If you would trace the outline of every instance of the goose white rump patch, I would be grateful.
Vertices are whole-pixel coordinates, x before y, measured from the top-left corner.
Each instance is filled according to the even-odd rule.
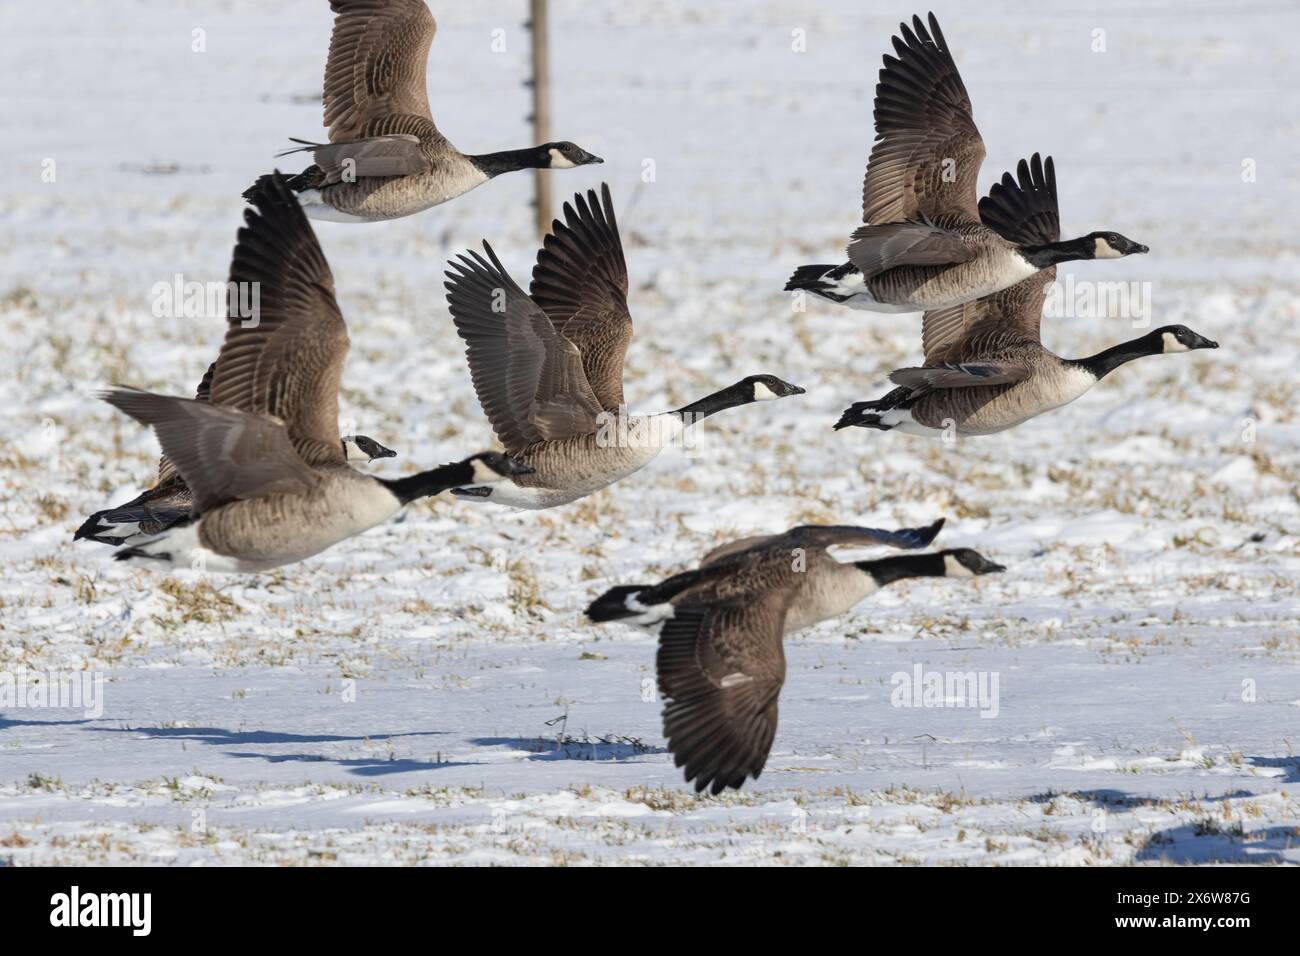
[[[877,302],[867,288],[861,272],[853,271],[836,280],[823,279],[831,286],[827,292],[808,289],[812,294],[827,298],[832,296],[843,297],[843,301],[832,299],[842,305],[859,310],[894,314],[913,313],[919,311],[915,306],[902,306]]]
[[[880,413],[881,423],[907,434],[935,438],[942,438],[945,430],[924,425],[915,421],[909,409],[896,408]]]
[[[146,557],[132,557],[125,560],[144,562],[152,565],[158,563],[171,568],[219,572],[234,572],[243,570],[242,563],[235,559],[215,552],[200,544],[197,524],[191,524],[166,531],[134,547]]]
[[[625,607],[630,611],[635,612],[636,616],[625,619],[625,623],[631,624],[656,631],[661,630],[662,624],[675,616],[675,607],[669,603],[648,606],[640,603],[632,593],[625,597]]]
[[[342,212],[323,202],[320,190],[310,189],[297,194],[297,199],[308,217],[316,220],[349,223],[358,223],[372,221],[365,218]]]

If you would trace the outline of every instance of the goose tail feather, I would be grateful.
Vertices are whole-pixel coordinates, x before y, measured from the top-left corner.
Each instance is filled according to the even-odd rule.
[[[603,622],[639,616],[645,612],[646,608],[636,601],[636,597],[649,586],[643,585],[625,585],[611,588],[592,602],[585,613],[592,622]]]
[[[834,427],[835,431],[848,427],[861,427],[872,428],[884,431],[890,430],[895,426],[884,423],[880,412],[888,410],[882,402],[876,401],[856,402],[844,411]]]
[[[825,292],[830,290],[834,287],[826,278],[828,273],[835,269],[835,265],[827,264],[813,264],[797,267],[784,287],[784,291],[807,291],[817,293]]]
[[[320,167],[312,165],[302,172],[284,178],[285,185],[295,193],[300,193],[320,186],[324,178]],[[259,197],[272,186],[273,174],[263,174],[256,179],[253,185],[242,193],[242,197],[246,202],[255,203]]]

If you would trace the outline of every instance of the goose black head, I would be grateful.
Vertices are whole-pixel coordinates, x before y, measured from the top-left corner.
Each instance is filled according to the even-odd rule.
[[[1203,349],[1218,349],[1218,343],[1205,337],[1182,325],[1170,325],[1153,330],[1147,337],[1159,353],[1172,353]]]
[[[967,577],[1002,572],[1006,570],[1005,566],[992,562],[973,549],[959,548],[941,552],[944,563],[944,574],[948,577]]]
[[[341,438],[346,460],[371,462],[376,459],[396,457],[397,452],[364,435],[350,435]]]
[[[517,461],[502,453],[493,451],[477,454],[465,460],[472,470],[471,482],[475,484],[484,484],[498,482],[513,476],[533,474],[536,469]]]
[[[767,374],[760,374],[747,377],[740,384],[748,388],[751,401],[755,402],[772,400],[805,393],[805,389],[787,382],[773,375]]]
[[[1087,257],[1096,259],[1117,258],[1135,254],[1144,254],[1149,252],[1149,248],[1145,245],[1137,243],[1118,233],[1117,232],[1094,232],[1085,237],[1085,245],[1091,245],[1091,254]]]
[[[572,142],[563,141],[544,144],[540,148],[542,168],[561,169],[603,163],[603,159],[586,151]]]

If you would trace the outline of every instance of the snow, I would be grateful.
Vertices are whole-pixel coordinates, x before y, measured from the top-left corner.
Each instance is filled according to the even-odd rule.
[[[0,458],[0,673],[94,669],[104,674],[102,716],[70,708],[0,707],[0,863],[1103,864],[1299,861],[1300,611],[1300,292],[1294,147],[1300,112],[1292,45],[1300,14],[1287,2],[1183,13],[1175,3],[1060,8],[936,3],[989,147],[982,187],[1036,149],[1056,155],[1066,233],[1112,228],[1152,247],[1151,255],[1062,269],[1077,281],[1151,282],[1152,325],[1183,323],[1221,343],[1221,350],[1144,359],[1118,371],[1081,400],[1012,432],[955,443],[830,427],[847,403],[884,393],[887,370],[919,359],[919,320],[812,304],[795,314],[780,287],[795,265],[837,259],[857,218],[875,72],[895,23],[913,9],[824,2],[553,4],[554,133],[606,157],[606,165],[553,174],[555,200],[609,180],[627,248],[636,334],[628,356],[627,395],[638,411],[672,408],[754,372],[772,372],[809,394],[725,413],[704,424],[698,449],[671,452],[613,488],[552,512],[526,513],[439,499],[316,558],[267,575],[218,577],[125,568],[70,536],[85,514],[135,494],[152,475],[155,439],[89,394],[113,381],[186,395],[216,352],[220,319],[154,317],[150,290],[161,281],[224,281],[244,189],[289,138],[319,133],[318,86],[331,23],[319,3],[65,3],[0,8],[0,63],[8,81],[0,170]],[[654,640],[631,628],[586,625],[580,610],[608,585],[652,580],[689,566],[718,542],[806,521],[912,526],[947,516],[938,547],[974,546],[1009,571],[973,580],[900,582],[843,617],[788,639],[781,723],[766,772],[737,793],[697,798],[665,752],[653,682]],[[414,218],[374,225],[317,224],[353,340],[341,404],[347,426],[399,451],[374,469],[390,477],[490,446],[442,294],[443,261],[486,237],[520,281],[534,259],[529,176],[512,176]],[[479,153],[529,142],[523,4],[441,5],[430,80],[434,117],[454,143]],[[999,707],[891,707],[892,678],[922,671],[998,676]],[[1124,317],[1045,319],[1047,345],[1080,356],[1141,333]],[[793,30],[806,30],[807,53],[791,52]]]

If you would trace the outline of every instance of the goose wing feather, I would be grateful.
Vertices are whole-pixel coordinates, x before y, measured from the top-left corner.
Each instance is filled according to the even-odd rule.
[[[423,140],[440,138],[432,121],[427,95],[426,76],[429,52],[436,32],[436,22],[423,0],[330,0],[335,17],[324,79],[324,120],[331,143],[344,143],[381,134],[411,133]]]
[[[795,527],[784,535],[792,545],[808,548],[825,549],[835,547],[885,546],[903,549],[916,549],[928,546],[942,529],[945,519],[941,518],[927,526],[891,530],[857,526],[835,525],[808,525]]]
[[[252,200],[256,208],[245,210],[246,225],[239,231],[230,269],[227,333],[212,375],[210,397],[213,404],[281,419],[300,455],[312,465],[344,461],[338,425],[338,391],[350,342],[345,322],[336,303],[331,269],[295,196],[278,173],[262,183]],[[241,315],[243,305],[256,303],[253,316]],[[255,293],[256,299],[236,300]]]
[[[666,702],[663,711],[664,733],[676,763],[700,792],[708,788],[714,795],[729,787],[740,787],[748,777],[760,776],[772,744],[778,721],[778,699],[786,673],[782,632],[791,592],[783,591],[701,605],[678,605],[661,630],[656,661],[659,689]]]
[[[978,221],[976,182],[985,154],[984,144],[972,116],[971,102],[935,16],[930,13],[927,26],[914,16],[911,27],[900,23],[900,36],[892,39],[897,56],[885,55],[873,103],[876,140],[871,152],[863,186],[863,222],[884,223],[955,212],[971,223]]]
[[[714,565],[733,555],[738,554],[761,547],[766,543],[780,537],[779,535],[759,535],[746,537],[725,543],[710,551],[701,559],[700,566],[702,568]]]
[[[613,411],[623,404],[623,363],[634,330],[627,302],[628,274],[609,187],[602,183],[600,199],[592,189],[586,195],[576,194],[573,204],[564,203],[564,223],[556,219],[539,252],[532,274],[529,295],[546,313],[557,330],[579,349],[587,378],[601,407]]]
[[[326,144],[306,143],[302,146],[282,151],[277,156],[284,156],[299,152],[311,152],[313,160],[323,173],[322,186],[355,180],[361,177],[395,177],[425,172],[432,167],[420,136],[408,133],[391,133],[352,141]]]
[[[1007,363],[980,362],[973,363],[904,368],[893,371],[889,376],[892,383],[921,392],[937,389],[967,388],[977,386],[1012,384],[1028,377],[1030,371],[1026,366]]]
[[[210,400],[211,381],[217,364],[214,362],[209,365],[196,389],[195,401],[206,402]],[[165,454],[160,456],[157,482],[155,488],[178,477],[178,473]]]
[[[510,277],[488,243],[484,242],[487,259],[473,251],[450,262],[446,284],[449,307],[458,333],[464,341],[475,392],[497,435],[510,455],[518,454],[532,443],[591,433],[597,429],[602,408],[589,383],[578,346],[557,331],[549,317]]]
[[[959,234],[928,221],[918,220],[906,222],[861,226],[853,233],[847,250],[849,259],[861,272],[864,279],[870,279],[889,269],[901,266],[943,265],[969,261],[975,257],[976,251],[964,242]]]
[[[810,525],[798,526],[782,534],[776,535],[747,537],[723,545],[706,554],[701,563],[701,568],[717,565],[730,557],[750,551],[778,552],[787,553],[799,548],[805,550],[824,550],[834,547],[886,546],[907,549],[915,549],[929,546],[943,526],[945,520],[941,518],[927,526],[889,530],[858,526],[836,525]]]
[[[126,388],[115,388],[102,392],[99,396],[140,423],[153,427],[163,450],[193,494],[195,515],[235,499],[254,498],[276,493],[306,493],[319,482],[318,474],[296,452],[284,423],[269,416],[190,399],[162,395]]]

